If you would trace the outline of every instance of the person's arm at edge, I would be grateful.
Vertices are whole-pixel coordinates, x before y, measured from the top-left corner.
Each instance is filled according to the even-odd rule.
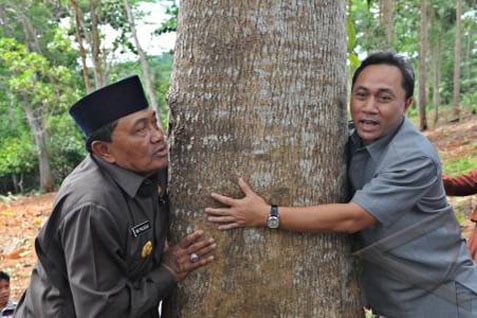
[[[355,233],[367,227],[371,226],[377,222],[376,218],[367,212],[356,203],[351,202],[342,204],[336,203],[305,207],[279,207],[280,228],[284,230],[300,232],[332,232]],[[213,198],[227,207],[217,208],[206,208],[205,211],[208,216],[208,221],[217,224],[219,230],[226,230],[241,227],[265,227],[267,218],[270,211],[270,205],[262,198],[256,194],[241,177],[238,184],[245,195],[242,199],[235,199],[215,193],[211,193]]]
[[[469,173],[459,176],[454,177],[446,175],[443,175],[442,178],[445,190],[447,195],[454,196],[464,196],[471,195],[477,193],[477,169],[472,169]]]

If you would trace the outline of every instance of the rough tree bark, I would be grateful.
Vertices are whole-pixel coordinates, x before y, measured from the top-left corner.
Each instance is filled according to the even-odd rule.
[[[347,141],[345,75],[346,56],[345,1],[233,1],[219,0],[215,2],[184,0],[181,5],[171,87],[168,99],[170,110],[170,168],[171,230],[173,243],[192,229],[204,229],[215,237],[218,243],[216,262],[209,268],[189,276],[180,286],[165,309],[168,317],[358,317],[358,290],[353,268],[348,236],[340,234],[321,234],[293,233],[263,229],[243,229],[220,233],[206,222],[203,209],[214,204],[209,195],[212,190],[240,196],[236,183],[237,174],[244,176],[258,192],[269,201],[281,205],[307,205],[346,200],[346,166],[345,145]]]

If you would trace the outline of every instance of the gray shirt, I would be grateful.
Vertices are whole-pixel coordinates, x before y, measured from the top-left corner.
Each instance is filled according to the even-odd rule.
[[[456,303],[443,298],[456,298],[455,283],[459,283],[472,291],[477,293],[477,269],[469,255],[451,206],[447,202],[441,178],[440,160],[432,144],[406,118],[394,132],[364,147],[355,131],[350,137],[350,152],[349,173],[350,183],[353,195],[352,200],[376,218],[378,222],[372,227],[362,230],[357,236],[359,247],[365,249],[357,252],[363,256],[363,267],[361,280],[366,302],[378,313],[387,317],[456,317]],[[440,288],[445,285],[445,291],[438,295],[432,291]]]
[[[54,209],[48,221],[41,229],[36,242],[39,259],[32,273],[30,284],[17,308],[17,317],[158,317],[158,303],[175,285],[171,274],[159,266],[163,252],[168,226],[168,211],[166,202],[158,196],[159,174],[165,175],[165,171],[147,178],[103,161],[96,157],[88,156],[64,181],[55,200]],[[163,182],[161,189],[166,189]]]

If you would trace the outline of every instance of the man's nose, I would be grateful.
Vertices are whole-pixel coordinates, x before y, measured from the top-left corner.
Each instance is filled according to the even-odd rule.
[[[377,106],[376,101],[374,97],[369,97],[364,101],[362,109],[364,112],[373,113],[377,112]]]
[[[162,129],[158,127],[154,127],[152,130],[151,137],[151,142],[156,143],[161,141],[165,139],[165,135]]]

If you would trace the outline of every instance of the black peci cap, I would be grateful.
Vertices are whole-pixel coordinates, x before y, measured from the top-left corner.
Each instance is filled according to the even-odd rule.
[[[77,102],[70,108],[69,113],[82,130],[87,137],[100,128],[120,118],[130,114],[144,109],[148,107],[148,102],[145,96],[143,88],[139,77],[136,75],[124,79],[112,84],[99,89],[84,97]]]

